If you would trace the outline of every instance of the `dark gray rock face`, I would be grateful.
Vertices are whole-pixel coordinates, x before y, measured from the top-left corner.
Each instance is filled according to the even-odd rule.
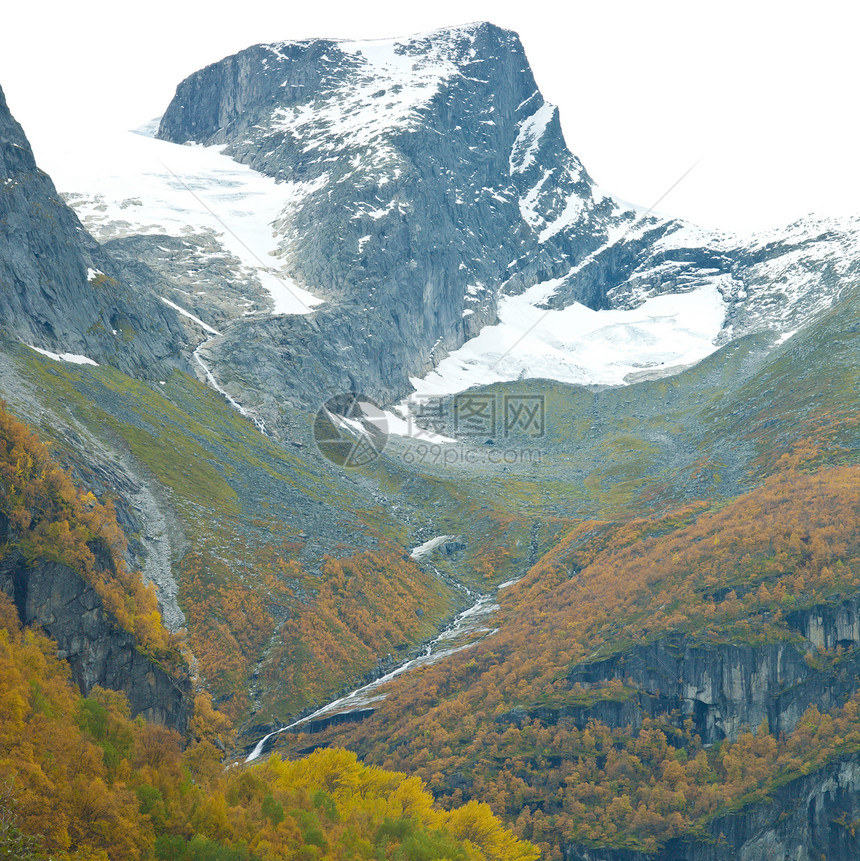
[[[855,648],[860,644],[860,597],[839,603],[796,612],[786,619],[789,627],[804,637],[797,642],[781,642],[758,645],[730,644],[701,645],[677,636],[641,645],[601,661],[578,665],[570,672],[569,681],[587,687],[610,679],[631,680],[640,693],[636,702],[602,702],[591,708],[568,709],[564,712],[584,726],[592,717],[614,726],[639,726],[644,716],[667,715],[679,725],[687,718],[692,719],[694,729],[706,744],[736,739],[740,733],[767,721],[772,733],[792,732],[806,709],[815,704],[822,712],[842,705],[856,691],[860,657]],[[840,647],[849,651],[826,672],[818,671],[804,659],[812,649]]]
[[[635,647],[623,654],[573,668],[569,680],[586,686],[613,678],[630,680],[639,690],[639,696],[620,702],[599,702],[589,708],[566,708],[553,714],[544,708],[506,716],[504,720],[518,723],[535,716],[551,721],[565,715],[584,727],[592,718],[612,726],[640,726],[644,715],[664,717],[679,727],[688,717],[706,744],[734,738],[767,719],[771,732],[778,734],[792,731],[807,708],[813,704],[823,712],[839,706],[855,693],[860,670],[860,599],[856,598],[799,611],[786,616],[787,627],[801,636],[794,642],[770,643],[756,646],[727,644],[706,646],[675,637]],[[854,755],[776,789],[768,800],[716,818],[705,826],[710,838],[693,841],[671,840],[657,853],[563,845],[565,861],[763,861],[769,858],[850,861],[860,857],[860,837],[852,826],[860,816],[860,756]],[[845,648],[846,654],[823,671],[808,664],[803,657],[813,648],[834,649]]]
[[[860,757],[855,756],[827,765],[815,774],[799,778],[777,789],[770,800],[750,807],[736,814],[719,817],[708,824],[709,839],[695,842],[671,841],[661,850],[654,853],[581,847],[571,844],[563,847],[564,861],[767,861],[774,858],[783,861],[853,861],[860,856],[860,834],[853,826],[860,816]]]
[[[50,178],[38,168],[24,132],[10,113],[0,89],[0,326],[8,335],[53,352],[80,354],[142,376],[152,376],[158,367],[187,367],[179,352],[184,338],[175,313],[152,295],[133,291],[122,279],[113,261],[85,231],[74,213],[60,198]]]
[[[0,562],[0,588],[14,601],[22,624],[40,626],[57,643],[58,655],[69,662],[73,680],[85,695],[96,685],[126,692],[132,713],[184,733],[189,722],[191,685],[187,675],[177,680],[138,650],[133,637],[117,625],[108,614],[95,590],[73,569],[55,562],[40,561],[28,566],[20,553],[14,551]]]

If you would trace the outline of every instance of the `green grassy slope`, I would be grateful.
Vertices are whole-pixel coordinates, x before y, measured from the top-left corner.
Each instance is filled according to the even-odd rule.
[[[466,600],[450,579],[480,588],[504,578],[507,569],[525,562],[536,539],[531,523],[504,500],[477,501],[453,480],[425,479],[392,462],[381,461],[361,473],[344,471],[328,463],[313,447],[310,416],[292,415],[293,440],[282,445],[262,435],[217,393],[178,371],[162,382],[144,384],[114,369],[53,362],[20,345],[4,343],[0,391],[14,412],[31,424],[82,482],[115,495],[122,515],[122,486],[142,482],[153,488],[173,534],[171,563],[201,677],[236,721],[255,713],[282,720],[371,672],[386,655],[404,654],[431,636]],[[432,534],[462,531],[465,523],[470,529],[465,551],[420,565],[407,558],[409,547]],[[143,546],[142,521],[130,511],[125,519],[132,546]],[[484,556],[494,545],[508,564],[489,572]],[[326,586],[334,576],[342,580],[335,594]]]

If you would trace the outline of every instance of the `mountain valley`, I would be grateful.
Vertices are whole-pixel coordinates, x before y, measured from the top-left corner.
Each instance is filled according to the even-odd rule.
[[[860,801],[860,604],[860,218],[811,217],[749,238],[704,229],[619,200],[597,186],[563,139],[557,109],[543,100],[517,35],[483,22],[389,42],[314,40],[256,45],[190,75],[156,123],[51,154],[52,178],[42,171],[0,93],[0,589],[3,725],[0,747],[0,850],[19,858],[182,859],[373,858],[625,861],[859,857]]]

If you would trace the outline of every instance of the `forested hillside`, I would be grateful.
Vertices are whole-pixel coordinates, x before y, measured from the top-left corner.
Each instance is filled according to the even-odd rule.
[[[213,709],[210,694],[198,692],[187,734],[131,716],[126,695],[94,684],[85,696],[72,682],[69,663],[57,657],[57,643],[35,627],[22,628],[13,587],[11,598],[0,591],[0,857],[25,861],[50,858],[59,861],[145,861],[256,861],[303,858],[353,859],[382,857],[497,861],[537,859],[537,851],[508,833],[485,805],[474,803],[448,813],[438,809],[418,779],[362,765],[347,751],[322,751],[293,764],[275,757],[251,769],[224,770],[223,753],[235,733],[227,717]],[[133,633],[142,651],[175,674],[186,673],[178,639],[163,628],[153,592],[124,563],[125,540],[112,508],[79,491],[34,435],[0,406],[0,565],[19,554],[29,567],[23,576],[32,576],[33,567],[49,559],[82,573],[94,587],[115,624]]]
[[[279,859],[449,859],[455,861],[533,861],[539,853],[507,832],[484,805],[473,803],[446,813],[438,808],[417,778],[361,765],[353,753],[323,750],[297,762],[282,762],[277,756],[251,769],[224,770],[218,745],[229,736],[226,720],[212,711],[208,697],[200,698],[188,740],[167,728],[131,719],[124,695],[98,688],[84,698],[70,685],[68,666],[56,658],[56,644],[35,630],[21,630],[11,601],[0,596],[0,857],[22,861],[139,861],[275,861]]]
[[[108,611],[123,629],[133,634],[140,646],[154,658],[169,663],[180,664],[179,643],[164,630],[154,588],[144,586],[137,572],[129,571],[125,560],[126,538],[116,519],[116,512],[110,500],[100,503],[91,492],[84,493],[74,485],[68,474],[53,462],[47,449],[23,423],[15,419],[0,401],[0,549],[0,562],[18,552],[28,566],[46,560],[64,564],[81,574],[95,589]]]
[[[300,735],[284,742],[287,750],[325,742],[351,745],[371,762],[419,774],[450,805],[479,797],[513,824],[517,833],[541,845],[546,857],[565,857],[566,846],[615,847],[654,852],[671,840],[712,841],[708,826],[720,817],[769,798],[777,788],[860,751],[857,678],[860,664],[860,468],[855,465],[816,467],[822,459],[846,460],[845,451],[798,440],[761,485],[726,503],[696,502],[657,516],[580,523],[503,595],[494,636],[403,683],[392,682],[375,713],[357,726],[328,728],[322,735]]]

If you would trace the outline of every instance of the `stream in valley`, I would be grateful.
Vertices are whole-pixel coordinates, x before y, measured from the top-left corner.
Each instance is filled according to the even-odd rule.
[[[499,607],[495,601],[499,591],[514,584],[518,580],[511,580],[501,584],[492,594],[469,593],[475,599],[471,606],[459,613],[452,622],[427,644],[421,654],[403,663],[379,678],[358,688],[284,727],[267,734],[255,746],[245,761],[252,763],[269,749],[275,736],[291,731],[317,720],[372,709],[373,704],[385,698],[386,694],[380,690],[389,681],[419,667],[442,660],[453,654],[469,647],[498,630],[488,625],[489,618]]]

